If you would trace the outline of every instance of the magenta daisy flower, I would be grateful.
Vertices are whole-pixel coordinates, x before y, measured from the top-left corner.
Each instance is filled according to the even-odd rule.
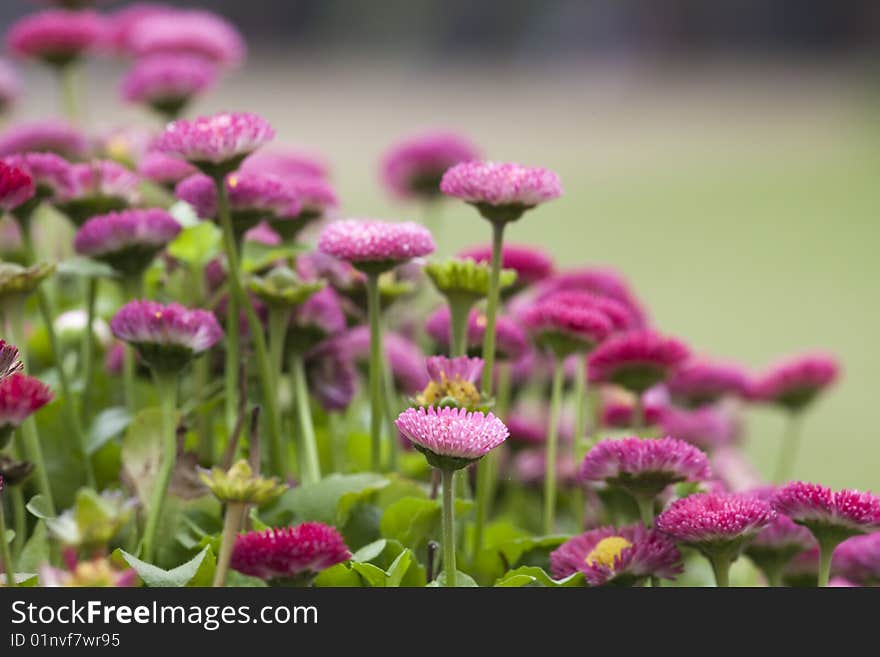
[[[69,160],[81,159],[87,156],[90,150],[89,140],[75,128],[66,122],[53,120],[44,120],[17,124],[5,132],[0,139],[0,157],[29,152],[48,152],[57,154]]]
[[[18,100],[21,94],[21,82],[16,71],[7,61],[0,59],[0,115],[5,114]]]
[[[559,176],[548,169],[527,167],[512,163],[478,162],[466,162],[457,165],[446,171],[441,181],[440,188],[443,193],[474,205],[483,216],[490,221],[504,223],[519,219],[524,212],[542,203],[558,198],[563,193]]]
[[[307,350],[328,337],[339,334],[345,329],[346,323],[345,317],[337,292],[330,287],[326,287],[311,295],[307,300],[293,308],[290,317],[290,328],[288,332],[289,345],[300,350]]]
[[[244,574],[282,585],[296,585],[307,586],[320,571],[350,559],[351,555],[342,537],[334,527],[318,522],[306,522],[293,527],[273,528],[259,532],[253,531],[237,536],[233,547],[230,565],[234,569]]]
[[[312,155],[293,151],[275,151],[269,150],[256,153],[249,157],[243,162],[241,170],[253,173],[268,173],[284,178],[294,179],[311,178],[326,179],[329,174],[328,165],[322,160]]]
[[[139,274],[145,270],[156,255],[160,251],[181,232],[181,225],[165,210],[155,208],[143,210],[131,210],[92,217],[77,232],[74,239],[74,247],[77,253],[106,263],[124,275],[129,276]]]
[[[72,165],[71,170],[72,185],[69,191],[58,199],[57,207],[67,215],[75,225],[80,226],[92,216],[123,210],[140,202],[140,180],[137,175],[118,163],[107,160],[98,160],[91,162]]]
[[[414,258],[426,256],[434,252],[436,246],[429,230],[418,224],[411,222],[393,223],[368,219],[350,219],[331,222],[321,233],[318,243],[318,248],[321,252],[349,262],[358,269],[371,271],[383,271]]]
[[[155,149],[166,154],[186,160],[214,179],[237,170],[243,160],[274,137],[275,132],[265,120],[253,113],[221,113],[208,117],[199,117],[193,120],[178,120],[168,125],[155,143]]]
[[[834,551],[832,563],[832,569],[837,575],[862,586],[880,586],[880,532],[875,532],[870,534],[853,537],[841,543]]]
[[[43,200],[54,201],[61,198],[70,196],[74,188],[74,183],[72,166],[62,157],[53,153],[45,152],[28,152],[7,156],[3,161],[7,164],[18,168],[28,173],[33,180],[36,190],[35,199],[38,203]]]
[[[173,13],[177,10],[167,5],[148,2],[138,2],[119,9],[107,15],[107,42],[115,53],[122,55],[134,55],[131,44],[132,35],[136,34],[141,20],[156,15]]]
[[[111,320],[110,326],[113,333],[117,338],[133,345],[145,362],[158,372],[180,372],[191,359],[200,355],[212,347],[221,339],[223,332],[213,314],[204,310],[187,308],[175,303],[165,305],[152,301],[135,300],[122,307]]]
[[[516,279],[514,285],[514,291],[520,290],[548,277],[553,273],[554,265],[552,257],[542,250],[532,246],[511,244],[504,244],[502,248],[501,268],[516,271]],[[476,247],[472,247],[459,252],[458,258],[471,259],[478,263],[490,263],[492,258],[492,245],[483,245]]]
[[[618,389],[602,389],[602,426],[613,428],[629,429],[636,425],[637,421],[645,427],[653,426],[659,423],[663,414],[668,406],[668,396],[662,386],[656,386],[642,394],[638,405],[634,401],[632,395]],[[636,416],[640,410],[642,416],[640,420]]]
[[[211,88],[217,80],[217,70],[215,65],[202,57],[182,54],[159,54],[138,60],[129,71],[122,82],[121,95],[128,102],[147,106],[168,119],[172,119],[180,115],[183,110],[195,97]]]
[[[509,433],[502,421],[491,413],[487,415],[478,411],[471,412],[464,409],[430,407],[426,408],[408,408],[401,413],[395,423],[402,435],[411,441],[416,449],[423,453],[431,465],[442,470],[460,469],[481,458],[504,442]]]
[[[50,65],[59,67],[67,65],[99,46],[106,34],[106,24],[103,18],[94,11],[47,10],[30,14],[16,22],[10,27],[6,35],[7,48],[14,54],[22,57],[38,59]]]
[[[513,318],[499,315],[496,319],[496,349],[497,357],[508,360],[515,360],[521,357],[529,351],[529,341],[526,332]],[[450,343],[451,337],[450,310],[448,306],[442,306],[431,314],[426,321],[425,329],[428,334],[440,347],[447,349]],[[468,316],[467,339],[468,353],[479,354],[484,338],[486,326],[486,317],[484,313],[474,308]]]
[[[714,570],[717,586],[729,586],[729,566],[738,557],[744,546],[772,521],[776,514],[769,503],[751,496],[731,494],[704,493],[687,496],[672,503],[656,520],[656,527],[676,541],[699,550],[710,562]]]
[[[7,211],[12,211],[27,202],[34,196],[36,191],[33,178],[25,171],[17,167],[0,162],[0,209]]]
[[[632,586],[640,584],[650,577],[672,579],[682,572],[681,556],[675,544],[659,532],[639,525],[617,528],[607,527],[591,530],[571,538],[550,554],[550,564],[551,574],[558,579],[567,577],[577,572],[583,573],[587,584],[591,586],[615,585],[620,586]]]
[[[591,351],[612,332],[613,326],[607,316],[599,311],[587,306],[574,305],[558,302],[552,297],[533,305],[522,313],[521,320],[534,337],[538,345],[553,352],[559,359],[575,353],[586,353]]]
[[[21,362],[18,348],[2,339],[0,339],[0,380],[1,380],[15,373],[23,370],[23,363]]]
[[[644,439],[636,437],[602,440],[589,451],[581,464],[580,475],[583,480],[602,483],[625,490],[639,502],[645,524],[650,525],[653,514],[654,499],[669,485],[683,481],[700,482],[711,478],[711,471],[705,454],[695,447],[683,441],[668,437],[659,439]]]
[[[840,368],[838,362],[833,356],[822,354],[811,354],[788,359],[770,368],[754,382],[752,389],[752,397],[759,401],[776,404],[793,412],[801,411],[807,406],[823,391],[832,385],[838,379]]]
[[[456,134],[447,132],[436,132],[416,136],[393,145],[383,158],[381,169],[383,182],[393,195],[403,199],[418,198],[431,200],[441,195],[440,182],[447,170],[460,163],[478,159],[480,155],[479,151],[470,141]]]
[[[781,488],[773,499],[774,506],[778,512],[786,515],[797,523],[806,527],[815,535],[820,544],[835,544],[854,535],[866,533],[880,529],[880,498],[870,493],[847,489],[835,491],[821,485],[797,481],[789,483]]]
[[[136,22],[135,29],[129,31],[126,38],[127,46],[137,57],[169,53],[195,55],[206,59],[220,66],[229,67],[239,66],[245,58],[246,48],[243,38],[233,24],[214,12],[202,10],[178,10],[176,11],[159,11],[143,15]]]
[[[677,340],[665,337],[651,330],[636,330],[617,336],[613,336],[599,346],[590,356],[588,362],[589,380],[595,383],[612,383],[638,394],[669,378],[688,358],[690,352],[684,344]]]
[[[515,480],[527,486],[539,486],[544,484],[547,470],[546,449],[521,449],[514,455],[511,467],[511,473]],[[578,469],[577,464],[571,454],[562,454],[557,456],[556,463],[556,481],[562,488],[574,488],[578,482]],[[509,419],[506,426],[510,427]]]
[[[731,413],[721,408],[713,406],[707,406],[693,410],[674,407],[663,408],[659,415],[659,422],[662,429],[665,434],[692,444],[706,451],[733,444],[739,436],[739,424],[736,417]]]
[[[137,165],[137,174],[143,178],[169,189],[173,189],[181,181],[197,173],[197,169],[183,160],[154,151],[148,151]]]
[[[18,427],[29,417],[52,400],[53,395],[49,388],[38,379],[19,372],[14,372],[0,379],[0,449],[5,448],[11,436],[12,431]]]
[[[747,398],[751,389],[751,382],[748,374],[739,365],[714,362],[703,359],[695,359],[680,367],[667,382],[667,386],[674,400],[685,406],[696,407],[714,403],[724,397]]]
[[[586,292],[600,297],[604,297],[615,300],[627,308],[632,319],[633,328],[644,328],[647,323],[647,318],[644,310],[624,278],[616,272],[608,269],[589,267],[557,273],[541,282],[536,286],[536,295],[539,300],[548,295],[565,291],[573,291]]]

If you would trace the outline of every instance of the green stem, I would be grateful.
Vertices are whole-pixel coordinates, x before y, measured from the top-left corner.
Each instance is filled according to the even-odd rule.
[[[371,448],[371,470],[376,471],[381,471],[381,439],[383,415],[383,371],[382,348],[382,334],[380,318],[381,310],[381,301],[379,289],[378,273],[366,273],[367,301],[370,335],[369,383],[371,411],[370,426]]]
[[[273,374],[276,382],[280,382],[282,377],[284,348],[287,334],[288,326],[289,309],[285,307],[270,304],[268,318],[268,341],[269,355],[273,370]]]
[[[205,391],[208,386],[210,377],[210,358],[199,358],[193,364],[193,393],[201,402],[196,414],[196,424],[198,439],[199,462],[206,467],[214,463],[214,453],[215,443],[212,428],[212,410],[206,402]],[[190,301],[193,307],[203,306],[205,301],[205,281],[203,268],[196,266],[192,266],[189,271],[190,287]]]
[[[512,391],[512,367],[510,361],[503,361],[498,363],[497,370],[497,391],[495,403],[495,415],[501,418],[506,418],[510,406]]]
[[[801,414],[797,413],[791,413],[787,419],[782,442],[775,470],[774,480],[778,483],[782,483],[788,480],[791,475],[800,445],[801,433]]]
[[[384,368],[383,377],[385,387],[384,392],[384,408],[390,446],[390,454],[389,467],[390,471],[395,472],[398,470],[400,450],[400,442],[395,421],[397,417],[394,407],[394,403],[397,399],[393,376],[393,373],[390,368]]]
[[[126,344],[124,348],[123,361],[123,389],[127,408],[132,415],[137,412],[138,406],[136,383],[136,368],[137,364],[135,350],[133,346]],[[139,274],[123,277],[122,284],[123,293],[126,302],[138,299],[142,296],[142,279]]]
[[[560,357],[555,357],[551,397],[550,416],[547,439],[546,452],[546,465],[544,485],[544,534],[548,535],[553,532],[555,525],[556,487],[556,475],[558,434],[564,378],[564,360]]]
[[[342,411],[331,411],[327,413],[329,438],[330,438],[332,458],[332,471],[335,473],[344,473],[345,459],[345,439],[347,435],[343,421],[344,417]]]
[[[482,379],[482,388],[484,393],[488,398],[492,394],[496,336],[496,320],[498,308],[500,291],[500,279],[504,226],[505,222],[493,222],[492,257],[491,270],[487,302],[485,331],[483,346],[483,353],[484,367]]]
[[[639,433],[645,426],[645,417],[643,399],[641,393],[636,393],[635,399],[633,404],[632,417],[632,430]]]
[[[13,509],[13,524],[16,535],[13,545],[13,551],[16,558],[20,555],[25,543],[26,533],[26,511],[23,494],[20,486],[8,487],[11,495],[11,505]]]
[[[228,502],[226,508],[220,550],[217,561],[213,583],[213,587],[221,587],[225,586],[235,540],[241,525],[242,518],[245,508],[245,504]]]
[[[491,454],[477,462],[476,485],[476,510],[474,532],[473,555],[472,559],[475,559],[483,547],[485,527],[490,510],[491,465],[487,460]]]
[[[225,346],[225,365],[224,370],[226,423],[228,432],[232,431],[237,419],[239,402],[238,398],[240,386],[239,379],[241,360],[240,349],[239,320],[240,314],[237,296],[230,292],[227,296],[227,312]]]
[[[23,440],[25,451],[36,467],[36,481],[41,493],[45,496],[48,507],[53,516],[55,512],[54,500],[42,449],[34,416],[30,415],[20,426],[20,434]],[[23,298],[7,305],[6,312],[9,323],[12,343],[19,346],[22,361],[25,365],[25,370],[29,369],[26,357],[26,343],[23,324],[24,316]],[[65,397],[65,406],[72,404],[72,398]],[[62,368],[59,359],[58,364],[59,372]]]
[[[575,420],[575,430],[571,445],[571,456],[574,463],[579,464],[586,436],[587,424],[587,406],[586,355],[578,353],[575,357],[575,365],[574,384],[572,394],[574,398]],[[584,514],[584,499],[583,490],[579,487],[575,487],[571,494],[572,515],[579,531],[582,527]]]
[[[86,305],[87,309],[87,318],[86,327],[82,337],[81,347],[83,376],[83,388],[81,404],[81,417],[87,418],[89,414],[91,387],[93,367],[93,348],[94,340],[93,327],[95,319],[97,294],[99,281],[93,277],[88,280]]]
[[[442,469],[441,473],[442,489],[442,526],[444,558],[444,570],[446,574],[446,587],[456,587],[456,554],[454,508],[454,470]]]
[[[303,483],[315,483],[321,479],[321,473],[309,396],[303,359],[301,354],[295,352],[291,357],[290,364],[292,383],[301,435],[303,456],[300,473]]]
[[[167,495],[176,460],[176,434],[177,424],[176,419],[177,377],[156,373],[155,378],[156,386],[160,399],[162,422],[161,460],[153,490],[143,537],[143,554],[145,560],[152,563],[155,559],[157,534],[164,501]]]
[[[270,443],[284,445],[277,406],[277,394],[262,325],[251,303],[242,286],[241,274],[229,205],[228,191],[223,177],[219,175],[215,180],[218,199],[218,213],[222,226],[232,292],[229,299],[236,298],[238,306],[244,310],[247,319],[255,354],[256,365],[261,388],[263,405],[266,414]],[[281,476],[286,476],[286,450],[282,449],[280,462],[273,463],[275,473]]]
[[[731,557],[725,554],[721,554],[710,557],[710,561],[716,582],[716,587],[729,587],[729,572],[732,561]]]
[[[71,123],[75,124],[79,123],[80,118],[79,95],[79,65],[76,63],[70,63],[60,67],[59,72],[60,79],[63,114]]]
[[[0,557],[2,559],[6,573],[6,585],[9,587],[16,587],[12,555],[6,537],[6,530],[5,513],[3,508],[2,499],[0,499]]]
[[[819,561],[818,578],[817,583],[818,587],[827,587],[829,582],[833,552],[839,542],[837,541],[819,540]]]
[[[467,349],[467,331],[469,314],[473,304],[470,298],[459,298],[451,295],[447,297],[450,314],[450,356],[453,358],[466,355]]]

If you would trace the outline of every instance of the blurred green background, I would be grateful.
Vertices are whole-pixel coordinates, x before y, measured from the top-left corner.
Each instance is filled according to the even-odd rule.
[[[563,176],[565,198],[527,215],[508,232],[511,240],[545,248],[564,266],[607,263],[628,276],[661,330],[688,340],[698,352],[738,360],[755,370],[788,353],[822,347],[840,356],[845,370],[840,384],[810,410],[795,476],[832,485],[880,489],[880,423],[873,415],[880,360],[880,293],[880,97],[876,70],[866,52],[694,52],[691,56],[555,55],[536,59],[495,54],[409,59],[390,37],[387,50],[374,46],[365,54],[285,43],[259,44],[247,65],[201,102],[197,110],[233,109],[262,112],[277,128],[280,143],[321,154],[331,163],[346,215],[419,219],[419,209],[391,201],[378,181],[378,161],[386,147],[396,139],[432,127],[458,130],[480,143],[488,157],[550,167]],[[149,127],[152,117],[118,105],[115,86],[123,68],[101,63],[91,68],[89,100],[92,129],[106,129],[133,121]],[[782,415],[764,410],[748,413],[748,450],[762,473],[769,476],[780,442]],[[488,225],[463,204],[447,203],[439,243],[444,254],[488,238]],[[17,118],[54,115],[54,90],[44,70],[26,68],[30,89]]]

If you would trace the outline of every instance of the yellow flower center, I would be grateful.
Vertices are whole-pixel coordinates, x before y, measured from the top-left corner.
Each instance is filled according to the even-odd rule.
[[[236,176],[231,176],[227,178],[228,184],[229,188],[235,188],[238,184],[239,180]]]
[[[592,565],[598,564],[613,569],[615,561],[624,550],[632,546],[631,542],[624,538],[619,536],[610,536],[601,540],[585,558],[586,565]]]
[[[466,408],[476,407],[480,401],[480,393],[473,383],[457,377],[452,380],[443,375],[442,382],[431,381],[416,399],[417,403],[423,406],[431,406],[444,398],[452,398],[460,405]]]
[[[485,315],[481,314],[476,318],[475,322],[477,327],[481,328],[485,328],[487,323],[487,319]]]

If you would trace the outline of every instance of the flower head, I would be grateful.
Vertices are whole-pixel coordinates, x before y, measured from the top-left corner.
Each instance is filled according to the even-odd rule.
[[[106,33],[106,23],[100,15],[92,11],[47,10],[30,14],[19,20],[10,27],[6,36],[7,47],[13,53],[21,57],[39,59],[53,66],[65,66],[100,45]]]
[[[483,369],[483,360],[479,358],[472,358],[465,356],[450,359],[442,356],[433,356],[426,359],[426,368],[430,381],[422,393],[416,397],[416,403],[422,406],[442,406],[453,405],[474,410],[480,403],[481,397],[477,384]]]
[[[256,153],[247,158],[242,165],[241,170],[253,173],[267,173],[287,179],[326,179],[329,173],[326,163],[312,155],[291,151],[275,151],[269,150]]]
[[[633,328],[643,328],[647,322],[645,311],[635,296],[626,280],[618,273],[609,269],[589,267],[556,273],[536,284],[535,293],[537,299],[561,292],[584,292],[617,301],[629,311]]]
[[[10,437],[12,431],[18,427],[29,417],[52,400],[53,395],[50,389],[38,379],[19,372],[15,372],[0,380],[0,449],[4,448]]]
[[[588,366],[590,382],[607,383],[614,383],[634,393],[640,393],[667,379],[685,362],[690,352],[684,344],[672,338],[667,338],[651,330],[638,330],[611,337],[600,345],[589,357]]]
[[[515,290],[519,290],[546,278],[553,273],[554,265],[552,257],[544,251],[532,246],[512,244],[504,244],[502,248],[501,266],[505,269],[512,270],[516,273],[516,281]],[[492,256],[492,245],[483,245],[476,247],[472,247],[459,252],[458,257],[464,259],[469,259],[479,263],[491,264]]]
[[[744,398],[748,396],[751,386],[748,374],[740,367],[733,364],[719,363],[701,359],[694,359],[680,367],[666,383],[671,395],[677,402],[690,407],[695,407],[711,404],[726,396]]]
[[[586,305],[573,305],[549,298],[537,303],[523,312],[521,318],[523,323],[535,337],[537,343],[553,352],[558,357],[564,357],[576,352],[583,353],[589,352],[606,338],[613,329],[611,322],[604,313]]]
[[[204,10],[177,10],[173,11],[158,11],[141,16],[127,36],[127,47],[138,57],[169,53],[193,55],[203,58],[219,66],[234,67],[242,63],[246,54],[246,47],[242,37],[234,25],[216,13]]]
[[[267,478],[253,472],[248,462],[242,458],[227,470],[216,466],[210,470],[200,470],[199,477],[202,481],[221,503],[242,503],[258,505],[264,504],[280,496],[288,488],[275,477]]]
[[[411,222],[393,223],[367,219],[349,219],[332,222],[321,232],[318,243],[318,248],[321,252],[349,262],[358,268],[382,271],[414,258],[426,256],[434,252],[436,246],[429,230],[418,224]]]
[[[511,472],[515,480],[527,486],[537,486],[543,484],[546,476],[546,450],[539,448],[517,450],[511,465]],[[565,453],[557,456],[556,473],[558,485],[568,489],[578,485],[577,474],[577,464],[571,454]],[[508,419],[508,428],[510,424]]]
[[[253,113],[221,113],[206,117],[199,117],[193,120],[178,120],[168,125],[158,139],[155,145],[157,151],[185,160],[213,177],[230,173],[238,168],[243,160],[274,137],[275,132],[265,120]]]
[[[752,395],[756,400],[776,404],[793,412],[800,411],[810,404],[820,393],[832,385],[838,377],[840,368],[836,359],[830,355],[812,354],[786,360],[770,368],[753,383]]]
[[[158,208],[129,210],[94,217],[88,220],[77,232],[74,239],[74,247],[77,253],[106,263],[123,274],[136,274],[144,271],[156,255],[160,251],[180,233],[182,227],[167,211]]]
[[[0,156],[4,157],[15,154],[31,152],[48,152],[57,154],[66,159],[76,160],[84,158],[90,150],[89,142],[85,136],[73,126],[63,121],[45,120],[17,124],[5,132],[0,139]]]
[[[880,498],[870,493],[847,489],[835,491],[829,488],[816,484],[797,481],[789,483],[780,489],[773,498],[773,504],[778,512],[784,514],[797,523],[806,527],[820,540],[839,541],[854,535],[866,533],[880,529]]]
[[[669,406],[662,409],[659,415],[660,426],[665,434],[690,443],[704,450],[709,450],[734,443],[739,435],[739,424],[733,414],[715,406],[709,406],[691,410]]]
[[[183,54],[160,54],[137,60],[122,81],[121,94],[127,102],[145,105],[170,118],[177,116],[195,97],[211,88],[215,84],[217,77],[216,65],[201,57]]]
[[[107,33],[106,40],[111,49],[118,54],[134,55],[131,45],[131,38],[139,29],[140,21],[153,15],[173,13],[174,9],[167,5],[149,2],[138,2],[125,6],[107,15]]]
[[[529,350],[528,338],[523,328],[512,318],[505,316],[497,316],[496,321],[496,341],[497,357],[515,361]],[[450,311],[448,306],[442,306],[430,315],[426,321],[425,328],[429,336],[442,347],[448,347],[451,339]],[[481,311],[474,309],[469,313],[467,332],[467,344],[469,350],[479,350],[482,346],[486,323],[486,317]]]
[[[288,334],[288,346],[300,352],[306,352],[327,338],[342,333],[346,326],[345,316],[338,293],[332,288],[323,286],[311,294],[303,302],[292,309]]]
[[[55,153],[47,152],[28,152],[8,156],[3,160],[6,164],[20,169],[32,177],[35,188],[35,197],[36,201],[45,200],[53,201],[71,195],[74,183],[72,166],[63,158]]]
[[[788,517],[782,514],[777,514],[764,529],[762,529],[746,547],[744,552],[770,579],[774,579],[795,556],[814,547],[816,542],[811,533],[805,528],[795,523]],[[745,493],[772,504],[776,491],[775,487],[761,487]]]
[[[140,180],[136,175],[122,165],[110,160],[98,160],[93,162],[76,164],[71,167],[72,186],[69,192],[59,199],[58,206],[77,226],[81,226],[92,216],[123,210],[140,202]]]
[[[673,542],[656,530],[648,529],[641,525],[632,525],[624,528],[605,527],[588,531],[571,538],[550,554],[550,565],[552,576],[562,578],[582,571],[589,586],[616,585],[630,586],[638,584],[650,577],[673,579],[682,572],[681,555]]]
[[[65,546],[74,546],[89,551],[93,551],[105,548],[108,543],[132,517],[136,503],[136,499],[127,497],[120,491],[104,491],[99,494],[90,488],[82,488],[77,493],[73,507],[54,518],[46,519],[46,526],[52,536]]]
[[[19,168],[0,161],[0,209],[10,211],[24,204],[35,195],[35,186],[32,177],[25,171]]]
[[[773,520],[776,514],[769,503],[751,496],[732,494],[703,493],[689,496],[675,501],[656,519],[656,527],[678,542],[691,546],[710,556],[719,553],[738,554],[742,547]]]
[[[168,188],[172,188],[181,181],[196,173],[197,169],[183,160],[154,151],[148,151],[137,165],[137,174],[145,179]]]
[[[599,441],[587,454],[581,466],[580,475],[582,479],[590,481],[603,481],[612,486],[622,488],[637,497],[654,498],[665,488],[671,484],[684,481],[700,482],[711,478],[711,471],[705,454],[695,447],[683,441],[668,437],[659,439],[644,439],[635,437]]]
[[[38,263],[25,267],[13,263],[0,261],[0,301],[13,297],[26,297],[35,290],[38,285],[55,271],[55,266],[45,263]]]
[[[323,289],[325,285],[325,281],[304,281],[291,269],[283,265],[274,267],[265,276],[252,278],[249,285],[250,290],[267,304],[282,307],[290,307],[297,306],[305,302],[313,295]]]
[[[502,421],[491,413],[487,415],[479,411],[472,412],[465,409],[422,407],[408,409],[401,413],[395,423],[402,435],[411,441],[416,448],[423,452],[431,465],[443,469],[459,469],[480,458],[504,442],[509,433]]]
[[[23,370],[23,364],[21,360],[18,348],[2,339],[0,339],[0,381],[13,374]]]
[[[178,372],[193,358],[208,350],[219,341],[223,333],[213,314],[204,310],[187,308],[175,303],[164,305],[154,301],[134,300],[122,307],[111,320],[111,330],[116,337],[135,346],[143,360],[159,372]]]
[[[440,188],[444,194],[463,200],[475,206],[483,216],[491,221],[504,222],[516,220],[526,211],[542,203],[559,197],[563,193],[558,175],[548,169],[527,167],[512,163],[478,162],[466,162],[454,166],[443,175]]]
[[[381,170],[383,182],[392,194],[402,199],[413,198],[433,199],[441,194],[440,186],[441,180],[448,169],[457,164],[478,159],[480,154],[472,143],[458,135],[447,132],[437,132],[417,136],[393,145],[383,158]]]
[[[294,527],[274,528],[259,532],[253,531],[236,537],[231,559],[231,567],[239,572],[265,580],[273,580],[306,584],[320,571],[350,559],[351,555],[342,537],[335,528],[318,522],[306,522]]]
[[[875,532],[870,534],[852,537],[841,543],[833,552],[832,569],[836,574],[863,586],[877,586],[880,582],[880,532]]]
[[[476,301],[487,296],[488,292],[490,275],[490,266],[485,263],[478,263],[468,257],[464,259],[450,259],[440,262],[433,262],[425,265],[425,272],[429,277],[438,291],[451,299],[466,299]],[[499,285],[501,289],[511,286],[517,278],[516,273],[508,269],[502,269],[499,280]]]

